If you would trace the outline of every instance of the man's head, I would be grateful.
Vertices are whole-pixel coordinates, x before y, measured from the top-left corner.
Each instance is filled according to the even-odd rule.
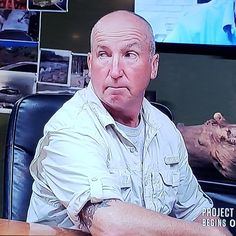
[[[94,37],[94,32],[101,24],[101,27],[103,27],[104,19],[105,21],[107,17],[109,21],[109,18],[113,19],[111,23],[111,27],[114,29],[115,24],[115,20],[121,21],[120,17],[124,16],[128,16],[132,18],[136,18],[137,21],[142,21],[143,24],[147,31],[147,36],[149,41],[150,53],[154,55],[155,53],[155,39],[153,33],[152,27],[151,26],[143,17],[136,14],[135,13],[123,10],[119,10],[110,13],[101,18],[94,26],[91,33],[90,41],[91,49],[92,49]],[[128,23],[127,20],[126,23]],[[145,33],[144,31],[143,33]]]
[[[144,19],[128,11],[115,11],[101,18],[95,25],[92,30],[91,37],[91,52],[88,57],[89,74],[96,94],[105,106],[109,109],[119,111],[140,109],[146,87],[148,86],[150,79],[154,79],[157,75],[158,61],[158,56],[155,52],[155,43],[151,27]]]

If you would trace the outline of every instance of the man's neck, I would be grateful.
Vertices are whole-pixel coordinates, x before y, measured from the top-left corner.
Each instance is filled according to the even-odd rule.
[[[113,116],[114,120],[117,122],[126,126],[133,127],[137,127],[139,125],[140,117],[138,114],[134,119],[133,119],[129,117],[121,117],[120,115],[116,117]]]
[[[142,107],[135,109],[137,110],[131,109],[126,108],[128,109],[121,111],[123,110],[115,110],[110,107],[106,106],[108,105],[103,104],[107,111],[108,111],[115,121],[121,124],[131,127],[137,127],[139,123],[140,119],[140,108]]]

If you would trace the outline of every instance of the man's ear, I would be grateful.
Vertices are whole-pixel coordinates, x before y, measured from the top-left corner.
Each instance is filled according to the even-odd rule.
[[[87,56],[87,60],[88,70],[88,75],[91,79],[91,64],[92,56],[90,52],[89,52]]]
[[[151,74],[151,80],[156,78],[157,77],[159,62],[159,54],[155,54],[152,58],[151,65],[152,63]]]

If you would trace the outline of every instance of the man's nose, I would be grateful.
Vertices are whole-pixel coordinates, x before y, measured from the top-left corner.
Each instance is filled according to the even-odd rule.
[[[110,76],[114,79],[118,79],[119,78],[123,75],[123,71],[122,64],[121,60],[119,56],[113,56],[111,64],[110,72]]]

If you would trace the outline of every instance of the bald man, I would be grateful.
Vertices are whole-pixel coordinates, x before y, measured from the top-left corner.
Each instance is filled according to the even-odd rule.
[[[199,235],[231,235],[227,231],[218,227],[203,227],[201,221],[207,217],[201,215],[207,209],[212,207],[212,201],[202,191],[188,164],[186,149],[181,135],[169,118],[154,107],[144,98],[144,93],[151,79],[155,79],[158,68],[158,56],[155,52],[155,43],[151,27],[143,18],[126,11],[117,11],[109,14],[100,19],[93,28],[91,35],[91,51],[88,56],[89,75],[92,80],[88,87],[77,92],[46,124],[43,137],[39,142],[34,159],[31,164],[30,170],[34,179],[33,190],[28,215],[28,221],[79,229],[95,235]]]

